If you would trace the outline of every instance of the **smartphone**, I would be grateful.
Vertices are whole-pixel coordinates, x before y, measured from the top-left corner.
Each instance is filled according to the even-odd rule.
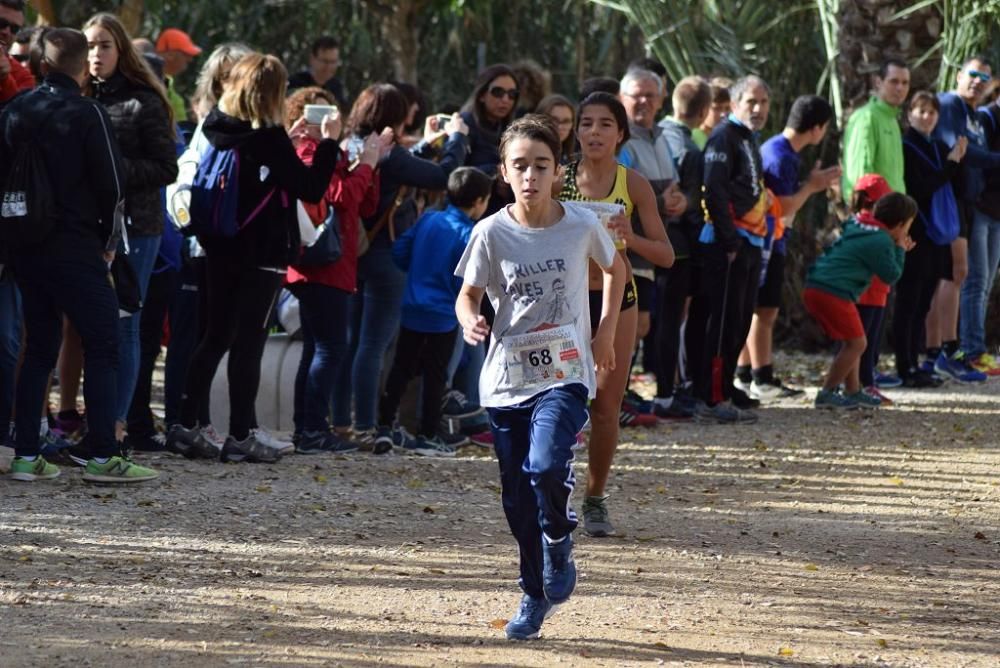
[[[315,125],[320,125],[325,117],[329,114],[337,111],[337,107],[333,105],[305,105],[303,114],[308,124]]]
[[[435,116],[437,120],[438,128],[439,131],[443,131],[447,123],[451,121],[452,116],[448,114],[436,114]]]
[[[350,163],[354,163],[358,160],[360,155],[364,148],[364,141],[361,137],[354,135],[347,140],[346,145],[348,156],[348,160]]]

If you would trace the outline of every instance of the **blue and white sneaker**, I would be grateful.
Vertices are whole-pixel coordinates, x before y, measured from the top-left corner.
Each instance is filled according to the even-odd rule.
[[[551,543],[543,534],[543,588],[546,599],[553,604],[560,604],[568,600],[575,588],[577,577],[577,571],[572,553],[573,547],[573,540],[571,535],[556,543]]]
[[[509,621],[505,628],[507,640],[523,640],[538,639],[543,621],[556,612],[558,605],[551,604],[545,597],[535,597],[525,594],[522,599],[516,616]]]
[[[971,367],[964,358],[958,359],[949,356],[941,351],[934,365],[935,370],[939,375],[950,378],[962,383],[973,383],[984,382],[988,379],[986,374]]]
[[[888,388],[896,388],[902,386],[903,382],[898,376],[891,374],[876,373],[875,378],[875,383],[876,387],[885,389]]]
[[[395,448],[405,451],[413,448],[415,440],[403,427],[396,425],[392,427],[384,426],[377,427],[374,437],[374,444],[372,452],[377,455],[386,454]]]
[[[935,360],[926,359],[918,365],[918,370],[928,374],[935,375],[939,377],[943,377],[939,374],[938,374],[935,368]]]

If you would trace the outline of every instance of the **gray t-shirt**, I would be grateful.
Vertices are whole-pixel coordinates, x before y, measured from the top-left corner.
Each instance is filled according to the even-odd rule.
[[[594,213],[577,204],[562,201],[564,215],[557,223],[545,228],[530,228],[517,223],[505,208],[477,224],[455,273],[472,286],[484,288],[496,314],[493,326],[491,344],[480,378],[480,403],[487,407],[501,407],[520,403],[552,387],[574,383],[587,385],[591,399],[596,393],[596,378],[592,353],[588,298],[588,259],[592,258],[603,267],[609,267],[614,260],[615,251],[613,241]]]

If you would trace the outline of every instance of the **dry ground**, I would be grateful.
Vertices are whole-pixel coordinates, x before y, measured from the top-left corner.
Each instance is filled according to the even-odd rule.
[[[1000,660],[1000,380],[984,386],[895,394],[904,405],[869,416],[815,413],[804,400],[766,409],[759,425],[737,428],[674,423],[651,430],[625,432],[610,492],[618,537],[600,540],[578,535],[579,586],[573,600],[545,625],[542,641],[510,645],[499,628],[516,606],[516,555],[499,506],[496,465],[487,453],[473,452],[451,461],[392,456],[291,457],[274,466],[200,464],[167,456],[146,458],[163,471],[162,481],[129,488],[89,485],[69,469],[53,484],[0,483],[0,666],[459,665],[693,665],[996,666]]]

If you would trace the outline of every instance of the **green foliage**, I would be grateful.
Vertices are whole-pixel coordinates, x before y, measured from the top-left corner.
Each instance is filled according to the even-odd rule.
[[[772,112],[769,127],[777,131],[783,124],[785,112],[797,94],[815,90],[827,63],[822,32],[811,2],[776,3],[771,0],[592,0],[592,2],[621,11],[642,29],[651,51],[665,66],[674,81],[691,74],[722,75],[736,78],[751,73],[763,77],[772,87]]]

